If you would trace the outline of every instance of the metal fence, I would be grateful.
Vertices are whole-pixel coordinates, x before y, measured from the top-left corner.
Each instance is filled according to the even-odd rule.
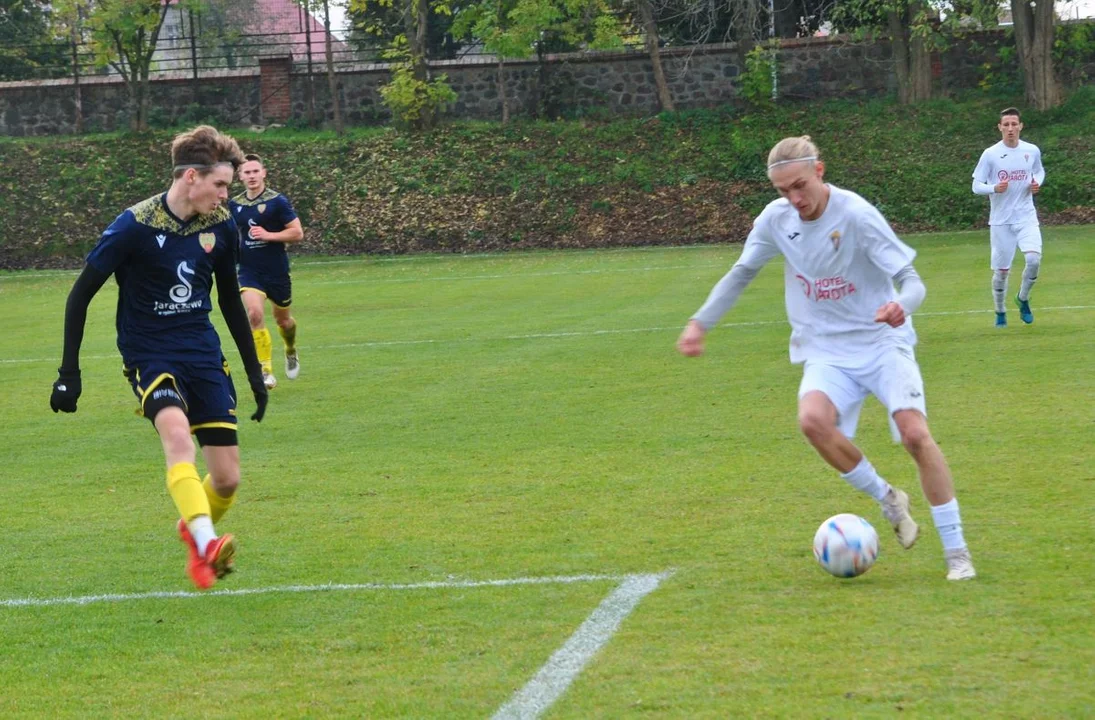
[[[260,58],[291,55],[295,66],[302,70],[323,65],[326,61],[327,34],[322,23],[301,8],[288,5],[283,12],[250,17],[238,22],[230,18],[216,17],[210,18],[176,7],[169,8],[160,31],[150,66],[151,73],[187,74],[196,77],[213,70],[240,70],[258,67]],[[104,62],[97,59],[87,36],[42,43],[0,43],[0,81],[49,79],[111,75],[120,72],[117,57]],[[381,48],[345,41],[332,34],[330,38],[332,61],[336,67],[381,61]]]
[[[169,8],[158,37],[150,68],[152,74],[169,73],[197,78],[212,71],[257,69],[260,58],[291,55],[296,71],[319,71],[325,66],[327,34],[321,21],[290,0],[257,0],[258,11],[240,17],[201,14],[175,6]],[[73,33],[71,37],[44,43],[0,43],[0,81],[32,80],[115,75],[119,73],[118,59],[98,62],[86,34]],[[363,64],[383,62],[384,42],[371,40],[363,33],[332,32],[330,36],[332,61],[336,69]],[[430,52],[430,60],[469,58],[486,56],[481,45],[455,41],[447,35],[439,47]],[[642,47],[642,37],[636,34],[625,39],[627,48]]]

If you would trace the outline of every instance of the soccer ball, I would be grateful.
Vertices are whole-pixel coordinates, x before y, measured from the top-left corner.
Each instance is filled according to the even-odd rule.
[[[879,548],[879,540],[877,532],[867,520],[854,514],[844,513],[831,517],[823,522],[815,534],[813,548],[815,557],[822,568],[837,577],[847,578],[861,575],[870,569],[878,556]]]

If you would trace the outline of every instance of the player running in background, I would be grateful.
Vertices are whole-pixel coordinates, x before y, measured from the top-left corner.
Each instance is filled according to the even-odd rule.
[[[240,231],[239,277],[243,301],[247,311],[266,386],[272,389],[277,385],[272,366],[272,340],[265,323],[264,310],[265,300],[270,300],[277,325],[285,346],[285,372],[288,379],[296,379],[301,371],[295,343],[297,324],[291,313],[291,284],[289,260],[285,245],[303,240],[302,225],[287,197],[266,186],[267,171],[260,156],[248,153],[238,172],[246,189],[228,203]]]
[[[74,413],[82,390],[79,357],[89,303],[112,274],[118,284],[117,341],[126,375],[140,404],[140,413],[152,423],[159,436],[165,456],[168,490],[181,516],[177,531],[188,548],[187,572],[197,588],[206,589],[232,570],[236,548],[232,534],[217,536],[214,527],[235,500],[240,474],[235,391],[217,334],[210,321],[212,285],[215,279],[220,310],[239,350],[257,406],[252,420],[262,421],[268,397],[238,287],[235,263],[239,233],[224,203],[237,166],[244,160],[235,140],[206,125],[176,136],[171,147],[174,180],[169,189],[124,211],[102,234],[68,296],[65,313],[63,360],[49,401],[54,412]],[[196,467],[196,452],[192,433],[201,447],[208,473],[202,481]]]
[[[1030,292],[1039,274],[1042,251],[1042,240],[1039,222],[1033,199],[1044,182],[1045,175],[1038,146],[1019,139],[1023,126],[1019,110],[1010,106],[1001,112],[998,126],[1002,140],[984,151],[973,173],[972,192],[990,197],[990,228],[992,288],[997,327],[1007,327],[1005,304],[1010,267],[1017,247],[1024,254],[1025,262],[1021,285],[1015,299],[1022,322],[1029,324],[1034,320],[1029,303]]]
[[[912,263],[916,252],[899,240],[879,211],[859,195],[825,183],[818,149],[808,136],[783,139],[769,152],[768,177],[783,198],[770,203],[755,221],[738,262],[712,289],[706,302],[690,320],[677,342],[679,351],[688,357],[703,354],[705,335],[735,303],[744,289],[768,261],[782,254],[784,262],[786,312],[792,328],[790,355],[792,363],[804,364],[798,411],[800,429],[814,448],[849,484],[877,500],[903,548],[912,547],[920,529],[910,515],[908,494],[889,485],[852,442],[863,401],[873,393],[888,410],[893,438],[901,441],[918,466],[921,484],[944,548],[949,580],[970,579],[976,575],[964,537],[950,470],[927,425],[923,382],[913,351],[916,339],[910,316],[922,303],[926,290]]]

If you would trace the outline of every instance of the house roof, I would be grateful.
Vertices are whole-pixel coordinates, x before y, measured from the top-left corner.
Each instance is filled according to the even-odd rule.
[[[310,44],[313,60],[325,58],[325,30],[322,22],[312,14],[304,11],[303,7],[292,0],[254,0],[256,10],[248,16],[245,27],[241,28],[244,35],[269,35],[282,36],[270,39],[278,44],[274,46],[279,52],[291,51],[296,61],[305,59]],[[348,52],[349,48],[332,34],[332,50],[337,61],[340,54]],[[310,34],[310,43],[306,40],[305,29],[306,25]]]

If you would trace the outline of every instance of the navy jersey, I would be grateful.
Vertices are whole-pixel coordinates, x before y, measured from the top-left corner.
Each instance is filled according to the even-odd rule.
[[[224,206],[207,215],[199,215],[184,223],[167,210],[165,193],[146,200],[126,210],[108,227],[87,257],[87,264],[106,274],[114,274],[119,290],[116,320],[119,349],[127,366],[150,360],[173,360],[222,367],[220,341],[209,319],[214,268],[218,262],[234,263],[239,230]]]
[[[267,187],[256,199],[248,198],[246,191],[229,200],[229,207],[239,230],[239,260],[240,266],[263,278],[281,278],[289,273],[289,261],[285,242],[271,242],[253,239],[248,235],[250,227],[259,226],[270,232],[279,232],[298,217],[287,197]]]

